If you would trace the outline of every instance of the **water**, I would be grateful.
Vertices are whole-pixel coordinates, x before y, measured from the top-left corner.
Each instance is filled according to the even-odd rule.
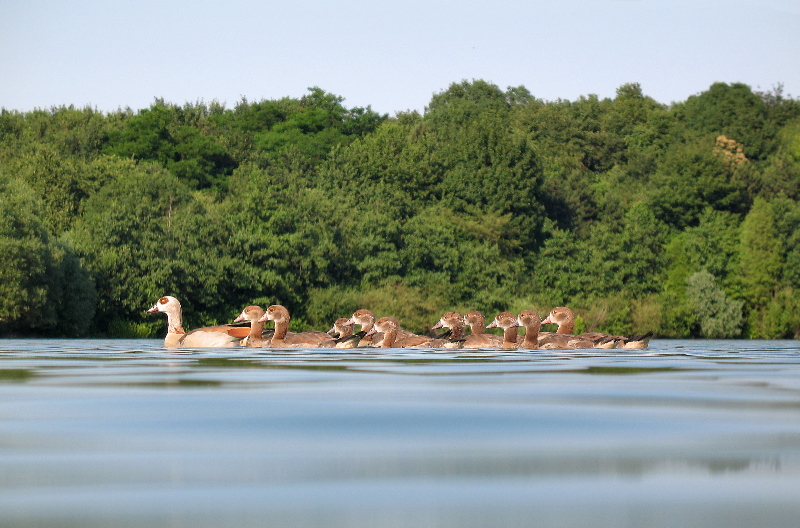
[[[797,527],[800,522],[800,343],[793,341],[652,341],[649,350],[557,352],[353,350],[349,351],[200,349],[166,350],[156,340],[0,340],[0,526],[151,527],[257,526],[416,527],[590,526],[595,527]]]

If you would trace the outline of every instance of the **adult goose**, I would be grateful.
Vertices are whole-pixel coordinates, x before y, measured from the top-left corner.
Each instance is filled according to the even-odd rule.
[[[182,325],[182,312],[181,305],[177,298],[170,296],[163,296],[146,312],[151,313],[162,312],[167,315],[167,332],[164,342],[164,347],[223,347],[238,346],[241,340],[249,334],[250,329],[246,327],[240,327],[229,325],[222,325],[198,328],[189,332],[185,331]]]

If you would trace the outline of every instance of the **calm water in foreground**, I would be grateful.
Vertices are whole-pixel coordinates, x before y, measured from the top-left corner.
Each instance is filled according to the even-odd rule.
[[[546,526],[595,527],[800,527],[800,343],[793,341],[653,341],[648,350],[511,353],[499,351],[414,351],[365,349],[352,351],[166,350],[155,340],[0,340],[0,527],[32,526],[199,527],[209,526],[456,527]]]

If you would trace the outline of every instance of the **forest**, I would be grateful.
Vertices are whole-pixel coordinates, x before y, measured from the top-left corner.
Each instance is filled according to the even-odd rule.
[[[147,109],[106,112],[69,106],[23,112],[0,108],[0,336],[91,337],[156,337],[164,334],[164,319],[144,312],[163,294],[180,298],[188,328],[231,321],[247,305],[283,304],[292,312],[292,330],[325,329],[360,307],[398,318],[406,329],[425,332],[446,311],[482,310],[489,318],[500,311],[537,310],[543,316],[556,306],[569,306],[579,315],[576,329],[626,334],[650,331],[663,338],[799,338],[800,322],[800,100],[784,94],[780,85],[761,93],[742,83],[714,83],[708,90],[668,105],[655,102],[635,83],[619,86],[613,99],[587,95],[575,100],[539,100],[523,86],[504,89],[484,80],[464,80],[432,96],[424,111],[381,115],[366,107],[347,108],[344,98],[314,86],[299,98],[239,102],[231,109],[217,102],[175,104],[157,98]]]

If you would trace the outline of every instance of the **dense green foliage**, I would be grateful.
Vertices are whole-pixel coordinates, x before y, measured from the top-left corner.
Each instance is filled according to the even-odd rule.
[[[181,298],[188,327],[230,320],[247,304],[285,304],[293,314],[293,327],[327,329],[333,320],[362,307],[399,318],[406,327],[421,332],[445,311],[479,309],[487,313],[572,306],[584,328],[625,334],[649,330],[668,337],[798,337],[800,321],[800,102],[776,90],[759,94],[743,84],[717,84],[683,102],[665,106],[644,95],[637,84],[621,86],[614,99],[538,100],[522,86],[505,90],[481,80],[456,83],[434,96],[423,114],[378,115],[369,108],[345,108],[342,98],[313,87],[304,97],[255,102],[241,101],[231,110],[217,103],[176,105],[158,99],[148,109],[107,113],[66,107],[24,113],[2,109],[0,119],[0,334],[149,336],[163,331],[163,320],[143,313],[163,293]]]

